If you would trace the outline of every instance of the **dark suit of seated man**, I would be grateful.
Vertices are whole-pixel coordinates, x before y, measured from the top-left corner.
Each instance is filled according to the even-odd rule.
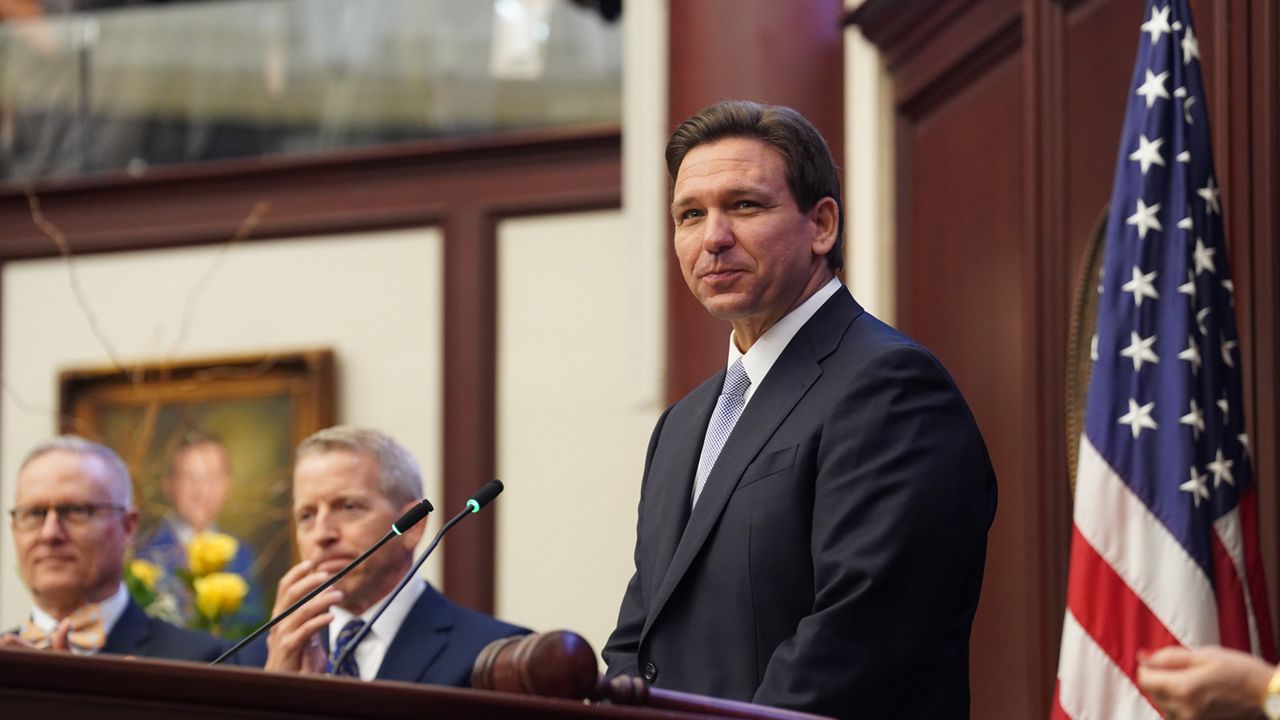
[[[261,664],[270,671],[318,673],[468,687],[474,659],[489,641],[529,631],[455,605],[420,578],[410,583],[381,616],[353,654],[353,660],[338,668],[331,667],[355,629],[368,620],[411,566],[414,548],[423,534],[424,522],[390,541],[339,582],[272,629],[266,642],[247,647],[238,664]],[[394,521],[422,497],[421,475],[415,459],[392,438],[372,430],[341,426],[319,431],[298,446],[293,483],[293,506],[297,544],[302,560],[280,579],[274,615],[280,613],[351,561],[386,533]]]
[[[122,582],[126,549],[136,533],[139,512],[133,506],[131,481],[126,466],[110,448],[73,436],[61,436],[37,445],[24,460],[18,473],[11,524],[22,580],[33,596],[32,614],[19,630],[0,638],[4,645],[66,650],[77,654],[107,653],[193,661],[210,661],[222,652],[223,644],[211,636],[177,627],[148,616],[130,598]]]

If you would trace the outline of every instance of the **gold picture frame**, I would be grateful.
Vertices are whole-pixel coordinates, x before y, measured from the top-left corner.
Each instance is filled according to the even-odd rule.
[[[144,544],[156,536],[164,523],[183,519],[168,483],[177,451],[193,441],[221,445],[231,479],[215,512],[217,530],[241,540],[252,560],[243,569],[255,591],[243,622],[251,623],[271,608],[276,582],[293,562],[290,485],[294,447],[306,436],[335,422],[335,377],[333,352],[327,348],[303,351],[136,364],[125,368],[71,368],[59,373],[60,432],[80,435],[115,448],[130,470],[141,519],[135,552],[145,552]]]
[[[1109,206],[1104,205],[1086,246],[1074,287],[1069,330],[1065,389],[1066,411],[1065,425],[1069,483],[1073,496],[1075,491],[1079,444],[1083,428],[1085,403],[1093,362],[1092,340],[1096,329],[1101,265],[1103,261],[1106,228]]]

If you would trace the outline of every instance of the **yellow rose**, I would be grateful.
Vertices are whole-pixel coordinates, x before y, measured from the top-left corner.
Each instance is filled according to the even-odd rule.
[[[200,533],[193,538],[187,548],[189,569],[194,576],[198,577],[221,571],[235,555],[238,549],[238,541],[232,536],[220,533]]]
[[[154,591],[157,582],[163,572],[160,567],[155,564],[145,560],[139,559],[135,559],[130,562],[129,569],[130,574],[137,579],[150,591]]]
[[[194,580],[195,600],[197,608],[202,615],[215,620],[220,617],[234,613],[238,610],[249,589],[245,580],[235,573],[215,572]]]

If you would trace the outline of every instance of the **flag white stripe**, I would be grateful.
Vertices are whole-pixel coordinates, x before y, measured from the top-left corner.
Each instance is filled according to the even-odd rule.
[[[1251,652],[1256,655],[1261,655],[1261,643],[1249,585],[1249,578],[1245,569],[1243,542],[1243,532],[1239,519],[1239,511],[1237,506],[1214,522],[1214,529],[1230,558],[1241,583],[1248,625]]]
[[[1086,436],[1082,434],[1079,453],[1074,523],[1087,541],[1166,627],[1181,644],[1192,648],[1219,642],[1216,599],[1210,580],[1177,540],[1107,464]]]
[[[1129,678],[1093,640],[1068,609],[1064,621],[1059,666],[1059,701],[1062,708],[1073,720],[1138,720],[1143,719],[1160,720],[1160,716]]]

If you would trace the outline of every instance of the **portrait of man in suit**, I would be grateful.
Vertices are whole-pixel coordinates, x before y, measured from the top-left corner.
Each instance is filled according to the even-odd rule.
[[[231,465],[227,446],[215,436],[199,432],[187,432],[176,444],[167,462],[161,490],[171,509],[138,544],[134,556],[155,563],[172,578],[177,571],[188,567],[188,547],[194,538],[203,533],[226,533],[216,524],[227,500],[232,483]],[[256,577],[253,547],[244,538],[235,537],[237,548],[224,569],[243,578],[249,586],[249,591],[233,621],[249,624],[261,621],[261,591]],[[178,591],[179,611],[187,621],[195,614],[191,597]]]
[[[131,599],[123,583],[125,553],[139,525],[130,476],[123,462],[112,449],[76,436],[60,436],[36,445],[21,464],[10,518],[21,578],[33,597],[31,615],[18,632],[4,637],[5,644],[66,650],[79,654],[108,653],[196,661],[211,661],[223,651],[222,643],[207,635],[183,629],[148,616]]]
[[[679,125],[667,145],[675,253],[689,289],[710,314],[731,324],[726,367],[662,414],[650,438],[642,484],[632,576],[604,654],[610,675],[641,675],[654,686],[843,717],[967,718],[969,634],[983,575],[986,540],[997,502],[994,472],[976,423],[953,380],[932,354],[862,309],[837,276],[843,265],[841,188],[835,163],[820,133],[791,108],[728,100],[709,107]]]
[[[333,664],[353,636],[362,628],[411,566],[414,551],[426,524],[421,522],[390,541],[336,584],[270,630],[266,646],[250,646],[240,664],[253,663],[255,654],[271,671],[319,673],[468,687],[475,658],[490,641],[528,631],[456,605],[421,578],[414,578],[387,608],[345,663],[334,669]],[[347,565],[386,534],[395,520],[423,497],[421,473],[414,457],[392,438],[378,431],[339,425],[313,434],[298,446],[294,471],[293,508],[297,546],[302,560],[280,579],[274,614],[278,614]]]

